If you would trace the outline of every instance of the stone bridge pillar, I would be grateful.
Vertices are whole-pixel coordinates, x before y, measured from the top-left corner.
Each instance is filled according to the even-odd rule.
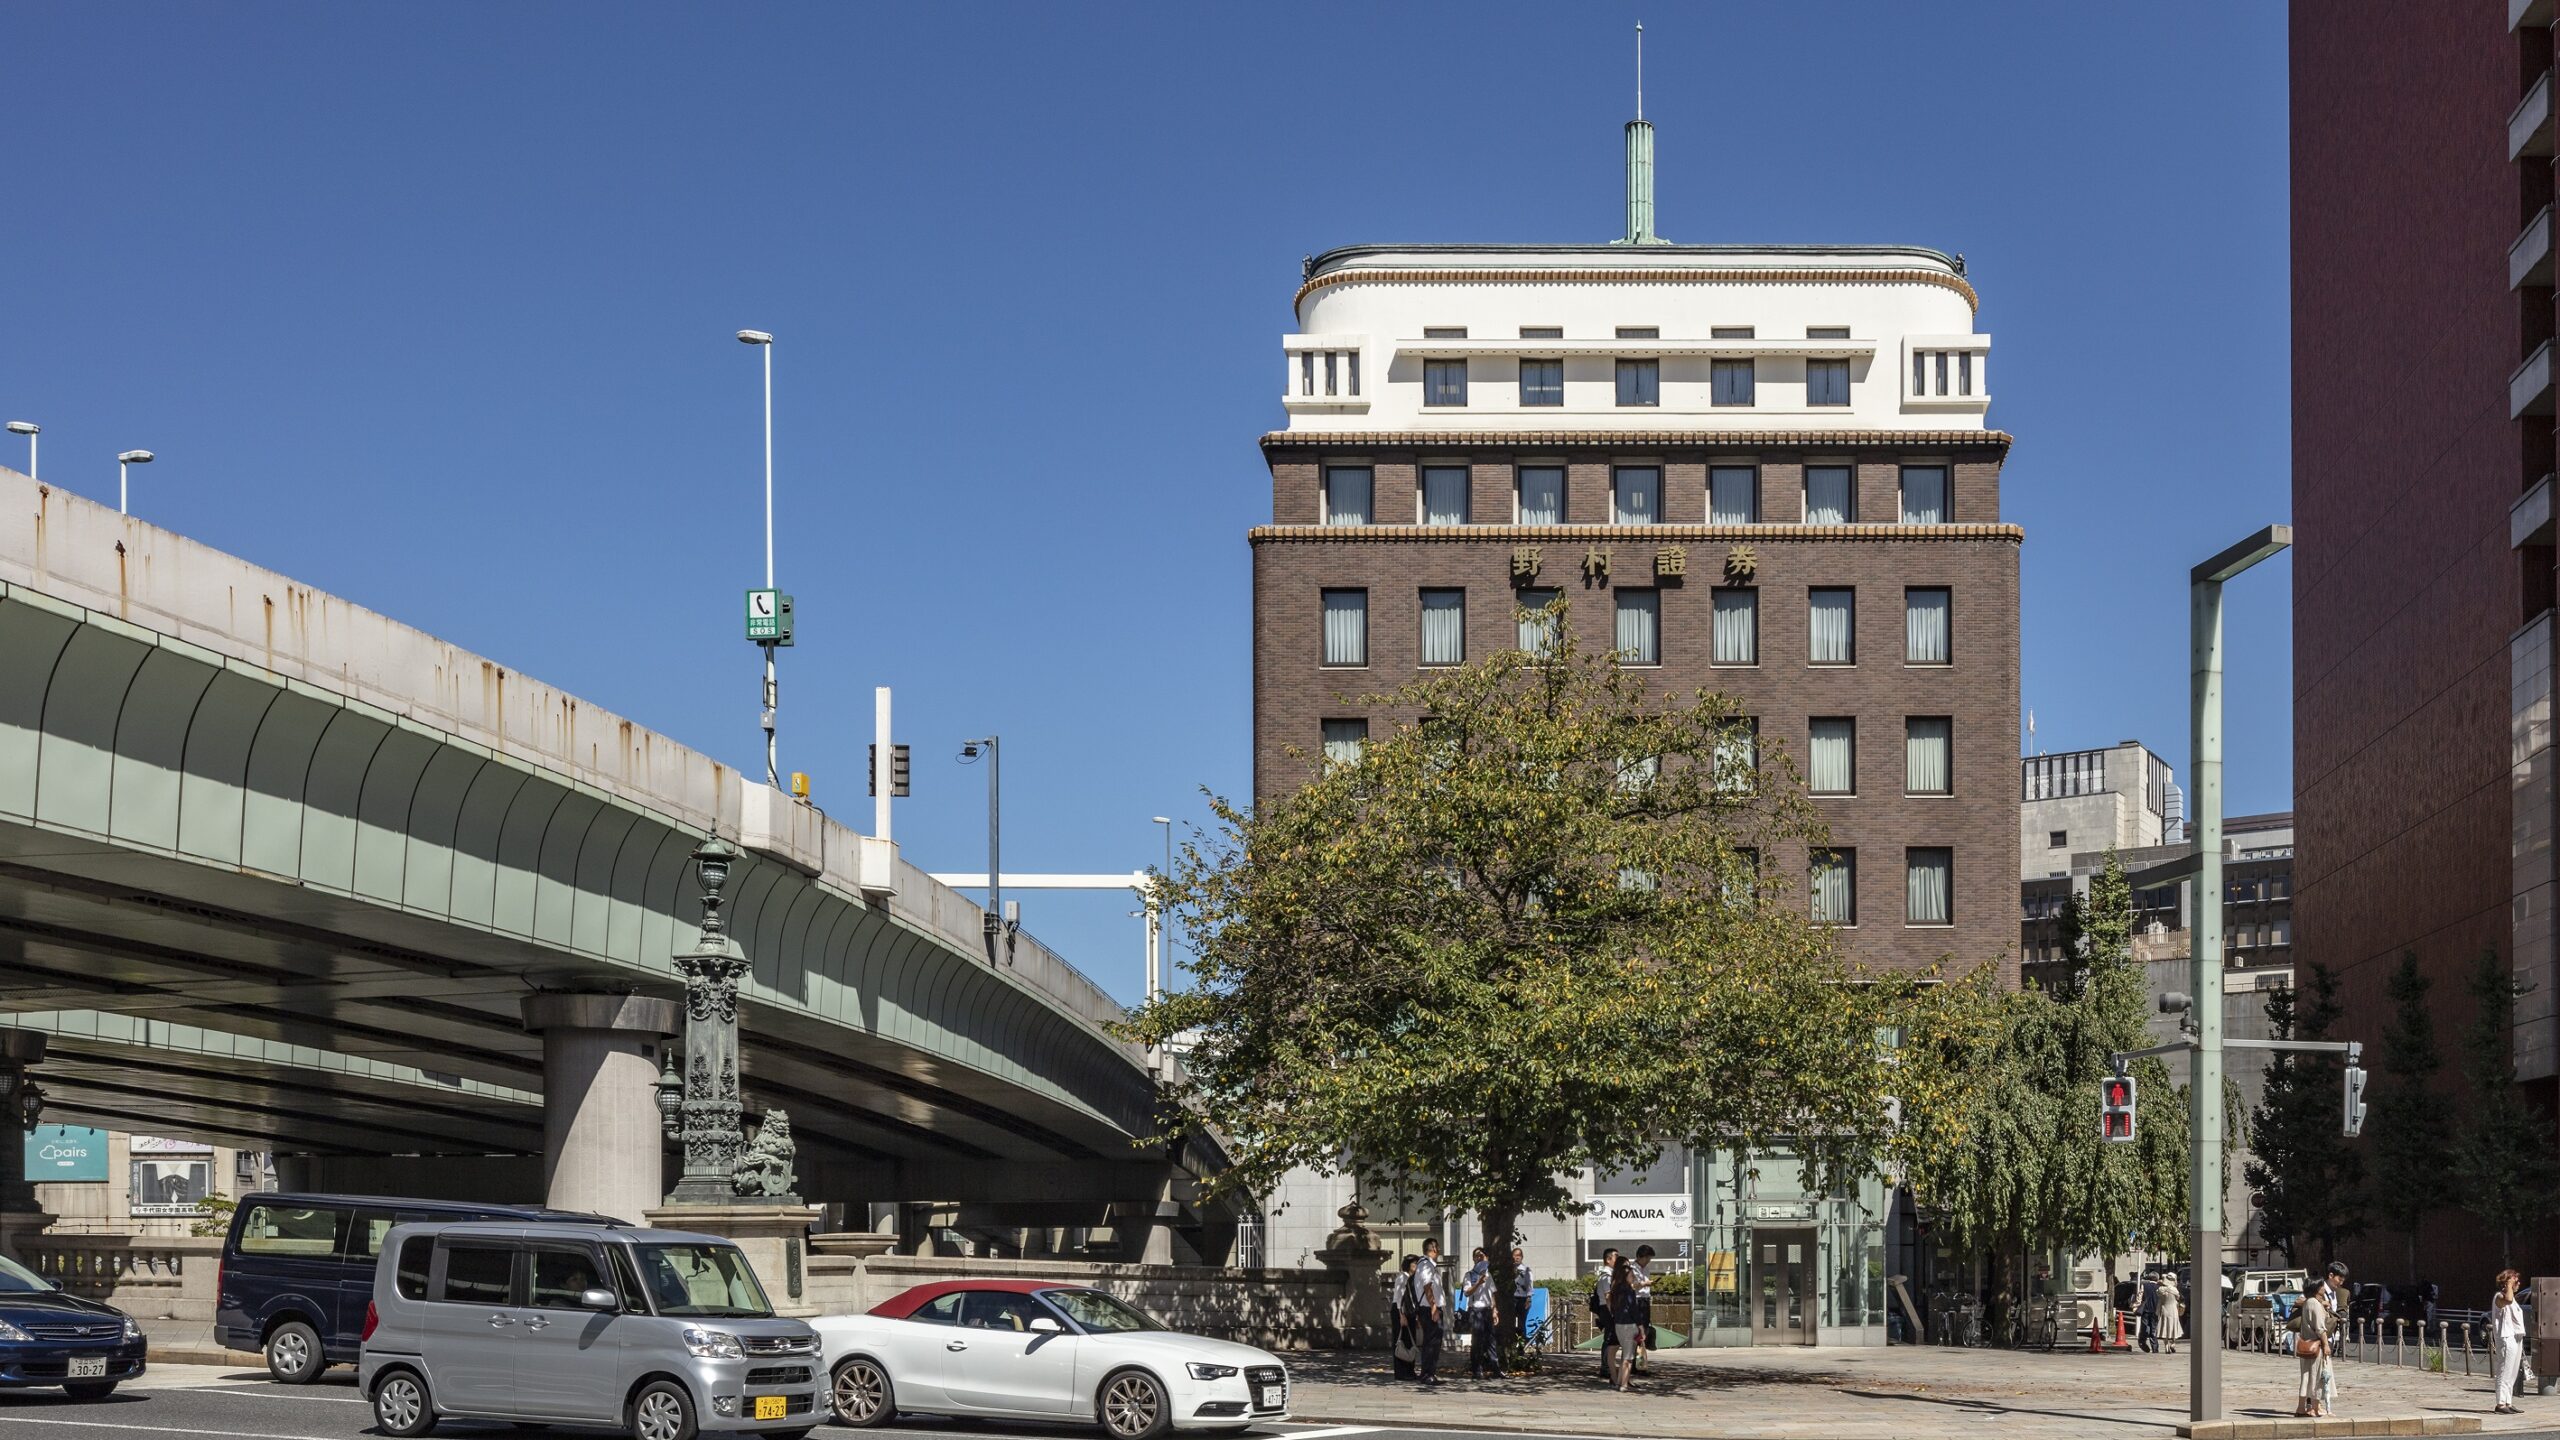
[[[664,1197],[663,1124],[656,1100],[658,1042],[678,1031],[680,1007],[671,1000],[643,996],[546,992],[525,996],[521,1008],[526,1029],[542,1035],[544,1051],[545,1203],[556,1208],[597,1213],[636,1223]]]

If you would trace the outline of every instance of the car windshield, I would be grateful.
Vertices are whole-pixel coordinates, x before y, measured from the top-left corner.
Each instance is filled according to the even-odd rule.
[[[636,1246],[639,1273],[659,1315],[722,1318],[770,1318],[773,1312],[748,1261],[737,1247],[719,1244],[645,1243]]]
[[[50,1293],[56,1287],[14,1261],[0,1255],[0,1294]]]
[[[1094,1333],[1117,1333],[1164,1330],[1163,1326],[1148,1316],[1114,1297],[1098,1291],[1078,1289],[1054,1289],[1043,1292],[1043,1297],[1063,1311],[1083,1330]]]

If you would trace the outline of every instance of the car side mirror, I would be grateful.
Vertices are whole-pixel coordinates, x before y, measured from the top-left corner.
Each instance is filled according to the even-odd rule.
[[[618,1298],[613,1291],[601,1288],[590,1288],[581,1292],[577,1302],[580,1308],[604,1312],[617,1311],[620,1307]]]
[[[1033,1317],[1028,1324],[1028,1330],[1037,1333],[1064,1333],[1064,1327],[1055,1319],[1046,1315]]]

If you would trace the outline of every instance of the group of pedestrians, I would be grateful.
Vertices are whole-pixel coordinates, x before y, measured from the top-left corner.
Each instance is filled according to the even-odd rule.
[[[1642,1373],[1641,1362],[1652,1347],[1652,1277],[1649,1269],[1656,1252],[1647,1244],[1628,1257],[1612,1246],[1605,1250],[1591,1301],[1595,1322],[1601,1333],[1603,1366],[1615,1390],[1631,1390],[1634,1377]]]
[[[1405,1257],[1391,1291],[1395,1371],[1399,1379],[1416,1379],[1425,1389],[1441,1385],[1438,1369],[1451,1312],[1461,1297],[1470,1340],[1470,1379],[1500,1378],[1498,1331],[1508,1325],[1526,1342],[1535,1280],[1522,1248],[1512,1249],[1514,1273],[1510,1296],[1501,1296],[1484,1247],[1474,1248],[1471,1267],[1453,1288],[1445,1272],[1438,1239],[1428,1239],[1420,1255]]]
[[[2133,1308],[2137,1320],[2136,1345],[2141,1352],[2176,1354],[2177,1341],[2184,1338],[2184,1296],[2174,1271],[2163,1271],[2140,1280]]]

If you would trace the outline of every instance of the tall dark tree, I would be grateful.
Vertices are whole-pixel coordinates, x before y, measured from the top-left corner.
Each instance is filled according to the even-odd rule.
[[[2262,1099],[2249,1118],[2252,1157],[2245,1166],[2245,1178],[2258,1195],[2261,1233],[2297,1267],[2323,1266],[2336,1258],[2337,1245],[2362,1233],[2367,1225],[2364,1159],[2343,1134],[2343,1056],[2279,1051],[2269,1064]],[[2340,1014],[2334,973],[2315,962],[2304,969],[2304,988],[2271,991],[2265,1010],[2276,1039],[2327,1040]]]
[[[2512,1050],[2515,1006],[2514,975],[2493,947],[2481,953],[2468,984],[2476,1004],[2475,1017],[2465,1039],[2461,1068],[2470,1089],[2469,1105],[2454,1148],[2454,1171],[2466,1208],[2500,1232],[2502,1266],[2511,1263],[2512,1234],[2560,1209],[2560,1157],[2553,1153],[2553,1119],[2527,1098],[2515,1081]]]
[[[2431,984],[2414,952],[2405,952],[2386,987],[2393,1004],[2392,1018],[2382,1037],[2376,1080],[2370,1090],[2369,1140],[2372,1207],[2375,1218],[2406,1237],[2407,1279],[2415,1279],[2418,1235],[2426,1215],[2447,1197],[2454,1127],[2448,1102],[2432,1086],[2441,1064],[2428,997]]]

